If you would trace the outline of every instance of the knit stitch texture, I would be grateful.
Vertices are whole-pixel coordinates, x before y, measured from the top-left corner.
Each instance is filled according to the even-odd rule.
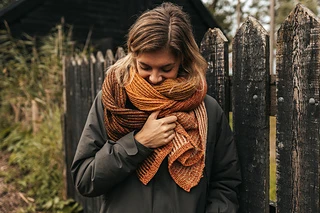
[[[200,87],[190,84],[185,78],[167,79],[159,85],[152,86],[146,80],[139,76],[135,70],[131,67],[129,75],[133,76],[132,81],[124,87],[119,85],[116,80],[114,72],[108,72],[102,87],[102,100],[104,107],[104,120],[106,129],[110,139],[116,141],[128,133],[135,130],[140,130],[146,121],[151,112],[160,110],[158,118],[174,115],[177,117],[175,132],[175,138],[167,144],[154,150],[152,154],[145,160],[137,170],[138,177],[142,183],[146,185],[155,175],[164,159],[168,156],[168,170],[173,180],[183,189],[188,192],[200,182],[205,164],[205,146],[207,134],[207,115],[203,100],[206,93],[206,85]],[[129,100],[137,109],[126,108],[126,104]]]

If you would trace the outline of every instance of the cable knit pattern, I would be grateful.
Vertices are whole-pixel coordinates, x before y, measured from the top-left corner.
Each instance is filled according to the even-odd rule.
[[[159,85],[153,86],[139,76],[132,67],[129,74],[134,77],[131,83],[122,88],[117,82],[114,73],[109,72],[102,86],[102,100],[104,107],[104,114],[105,126],[109,136],[112,140],[116,141],[126,134],[132,131],[141,129],[151,112],[162,110],[159,114],[158,118],[173,115],[177,116],[175,132],[175,137],[171,142],[164,146],[157,148],[141,165],[137,170],[138,177],[142,183],[146,185],[154,176],[158,170],[163,160],[168,156],[168,169],[171,176],[176,183],[183,189],[189,192],[191,188],[198,184],[202,176],[205,163],[205,147],[207,132],[207,115],[203,100],[206,93],[206,84],[202,90],[197,90],[197,86],[191,84],[183,78],[171,79],[167,79]],[[126,102],[128,98],[137,109],[132,109],[126,108]]]

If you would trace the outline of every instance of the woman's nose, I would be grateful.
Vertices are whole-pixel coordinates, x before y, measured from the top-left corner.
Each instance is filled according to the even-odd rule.
[[[161,82],[162,80],[161,74],[160,76],[157,72],[152,72],[149,77],[149,82],[153,84],[157,84]]]

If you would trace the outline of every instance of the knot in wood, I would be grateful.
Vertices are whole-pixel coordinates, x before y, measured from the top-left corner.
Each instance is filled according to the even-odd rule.
[[[309,104],[310,104],[314,105],[315,103],[315,99],[314,98],[310,98],[309,100]]]
[[[278,100],[278,102],[282,103],[283,101],[284,103],[284,98],[283,97],[279,97]]]

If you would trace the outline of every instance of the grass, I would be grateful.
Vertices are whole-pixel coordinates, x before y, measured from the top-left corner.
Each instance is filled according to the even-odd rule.
[[[10,153],[9,162],[10,168],[10,172],[5,175],[6,182],[14,184],[18,190],[24,193],[33,200],[26,209],[20,209],[20,213],[46,212],[49,213],[75,213],[81,211],[81,207],[71,199],[65,199],[65,191],[63,171],[64,171],[62,135],[61,128],[61,110],[57,107],[52,110],[48,110],[37,134],[33,134],[31,130],[20,125],[16,125],[7,131],[0,131],[0,149]]]
[[[40,212],[38,211],[61,213],[78,212],[81,208],[72,200],[66,199],[63,173],[64,169],[62,136],[61,127],[61,118],[63,102],[62,94],[63,90],[62,60],[64,56],[80,53],[86,54],[79,44],[72,39],[72,26],[63,22],[55,26],[45,37],[32,37],[23,33],[23,39],[13,38],[9,25],[4,21],[5,27],[0,29],[0,144],[0,149],[10,153],[9,164],[18,168],[19,172],[9,172],[6,178],[16,185],[19,190],[35,200],[29,207],[21,212]]]
[[[276,200],[276,148],[275,142],[276,144],[276,117],[274,116],[270,116],[270,187],[269,191],[270,199],[271,200],[275,202]]]

